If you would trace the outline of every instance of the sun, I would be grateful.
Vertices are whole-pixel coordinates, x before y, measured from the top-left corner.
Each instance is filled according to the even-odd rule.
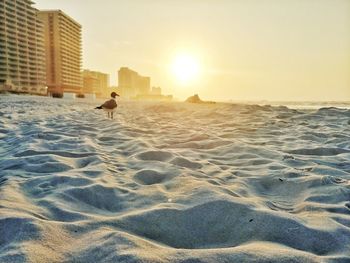
[[[184,54],[180,54],[176,55],[172,63],[171,69],[172,73],[178,82],[182,85],[188,85],[192,82],[197,79],[200,72],[200,65],[199,61],[195,56],[188,54],[182,53]]]

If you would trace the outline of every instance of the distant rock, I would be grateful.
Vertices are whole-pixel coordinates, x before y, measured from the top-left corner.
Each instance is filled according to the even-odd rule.
[[[199,98],[198,94],[193,95],[195,96],[191,96],[185,100],[187,101],[185,102],[194,103],[203,103],[203,101]]]
[[[196,95],[191,96],[188,98],[187,98],[185,102],[192,103],[208,104],[215,104],[215,102],[211,101],[205,101],[201,100],[199,96],[197,95],[199,94],[194,94]]]

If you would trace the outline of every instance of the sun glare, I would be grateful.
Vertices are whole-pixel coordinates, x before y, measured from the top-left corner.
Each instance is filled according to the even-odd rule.
[[[174,58],[171,69],[173,74],[178,82],[182,85],[187,85],[194,81],[194,80],[198,77],[200,69],[200,65],[198,61],[195,57],[188,54],[179,54]]]

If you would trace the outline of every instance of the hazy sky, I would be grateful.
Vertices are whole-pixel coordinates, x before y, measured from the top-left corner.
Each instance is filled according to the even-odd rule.
[[[111,85],[117,85],[117,70],[122,66],[128,66],[143,75],[152,76],[152,86],[161,86],[164,92],[182,98],[197,93],[205,99],[230,100],[350,100],[350,0],[98,0],[35,0],[37,9],[61,9],[80,23],[83,27],[83,68],[105,72],[111,74]],[[201,72],[197,79],[187,85],[180,85],[168,69],[178,52],[190,53],[200,61]]]

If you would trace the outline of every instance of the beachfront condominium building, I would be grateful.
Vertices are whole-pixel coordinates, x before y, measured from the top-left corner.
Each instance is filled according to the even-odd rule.
[[[44,26],[44,36],[46,55],[46,75],[48,90],[50,94],[74,93],[78,94],[82,92],[81,57],[81,25],[60,10],[44,10],[39,12],[39,16]]]
[[[162,91],[160,87],[152,87],[151,94],[151,95],[155,95],[158,96],[162,95]]]
[[[135,97],[139,95],[146,95],[150,93],[150,77],[145,77],[140,75],[136,72],[126,67],[122,67],[118,72],[118,87],[122,96],[129,98]]]
[[[104,73],[99,72],[95,71],[85,70],[83,72],[83,93],[86,94],[95,94],[97,98],[98,97],[108,97],[110,96],[109,87],[109,75]]]
[[[0,90],[14,91],[32,93],[46,93],[45,56],[43,37],[43,26],[41,22],[38,18],[38,10],[33,7],[33,2],[29,0],[0,0]]]

